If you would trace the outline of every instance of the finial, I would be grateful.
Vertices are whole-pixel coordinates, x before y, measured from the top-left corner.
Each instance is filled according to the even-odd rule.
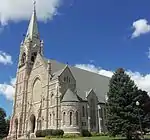
[[[42,39],[41,41],[41,45],[43,46],[44,45],[44,41]]]
[[[33,0],[34,11],[36,11],[36,0]]]

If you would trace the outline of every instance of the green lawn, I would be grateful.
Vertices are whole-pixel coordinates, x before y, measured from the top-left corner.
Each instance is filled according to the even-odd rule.
[[[96,137],[86,137],[72,138],[51,138],[51,140],[59,140],[57,139],[64,140],[118,140],[125,139],[123,138],[119,137],[121,138],[118,137],[114,138],[106,136],[98,136]],[[149,138],[150,140],[150,136],[145,136],[145,138]]]
[[[109,140],[122,139],[120,138],[111,138],[107,136],[103,136],[97,137],[99,136],[95,137],[86,137],[72,138],[53,138],[50,140],[57,140],[55,139],[59,140],[57,139],[66,140]]]

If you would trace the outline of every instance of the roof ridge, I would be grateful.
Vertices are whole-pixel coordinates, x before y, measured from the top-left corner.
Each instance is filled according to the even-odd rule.
[[[87,72],[98,75],[99,76],[105,77],[106,78],[110,78],[110,77],[102,75],[103,74],[99,74],[95,72],[87,70],[77,67],[74,65],[69,65],[62,62],[58,61],[54,59],[47,59],[46,57],[47,60],[54,61],[58,63],[66,65],[66,66],[74,68],[79,69],[83,71]]]

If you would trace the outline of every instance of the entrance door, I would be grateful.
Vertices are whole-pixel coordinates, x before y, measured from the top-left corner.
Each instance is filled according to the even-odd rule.
[[[36,119],[34,115],[31,115],[30,119],[31,123],[31,133],[34,133],[36,121]]]

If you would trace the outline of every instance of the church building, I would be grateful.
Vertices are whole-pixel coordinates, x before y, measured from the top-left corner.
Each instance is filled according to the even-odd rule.
[[[17,69],[16,76],[15,95],[14,100],[13,113],[11,119],[10,125],[9,136],[11,139],[25,136],[28,131],[34,134],[37,130],[54,129],[62,129],[66,133],[80,133],[84,129],[88,130],[91,132],[107,132],[107,129],[105,125],[107,116],[106,114],[105,105],[106,100],[105,98],[108,91],[109,78],[95,73],[80,69],[76,67],[61,63],[54,60],[44,58],[44,41],[41,40],[39,35],[37,19],[35,6],[32,14],[27,33],[24,39],[21,43]]]

